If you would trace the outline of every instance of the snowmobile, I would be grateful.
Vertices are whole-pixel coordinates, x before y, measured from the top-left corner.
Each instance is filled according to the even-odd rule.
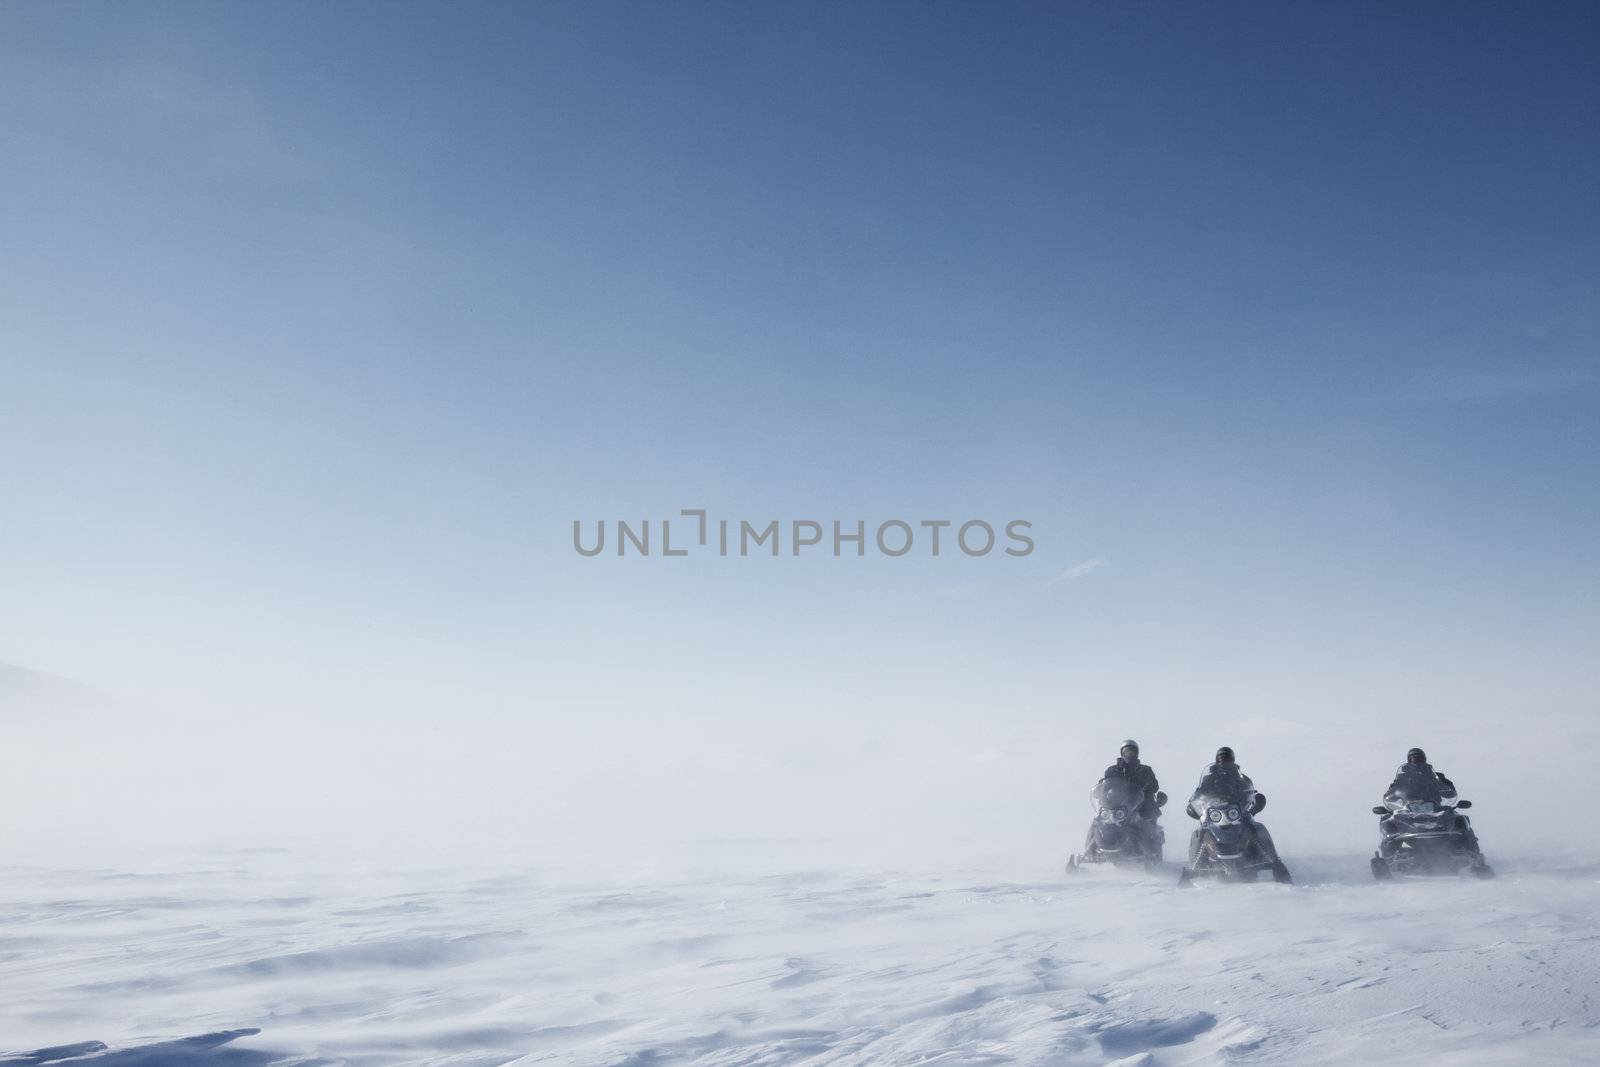
[[[1190,885],[1196,878],[1211,877],[1230,882],[1254,882],[1261,869],[1271,870],[1275,882],[1291,882],[1290,872],[1282,862],[1263,853],[1254,839],[1250,817],[1265,807],[1265,797],[1255,793],[1251,802],[1244,803],[1220,797],[1198,796],[1189,802],[1189,813],[1200,820],[1201,825],[1195,832],[1199,837],[1199,849],[1192,864],[1184,868],[1179,881],[1180,886]]]
[[[1115,778],[1098,782],[1089,795],[1094,815],[1084,852],[1070,857],[1066,866],[1069,873],[1086,864],[1110,863],[1116,866],[1141,866],[1148,870],[1158,870],[1161,865],[1160,846],[1163,834],[1153,820],[1146,820],[1140,812],[1145,800],[1144,790],[1127,782]],[[1166,802],[1166,793],[1159,791],[1154,799],[1158,808]]]
[[[1479,878],[1493,877],[1494,873],[1464,831],[1470,824],[1457,810],[1472,807],[1471,801],[1448,797],[1415,797],[1403,793],[1386,797],[1384,804],[1371,808],[1374,815],[1386,816],[1379,826],[1385,840],[1370,862],[1374,878],[1381,881],[1400,876],[1422,875],[1453,876],[1468,870]]]

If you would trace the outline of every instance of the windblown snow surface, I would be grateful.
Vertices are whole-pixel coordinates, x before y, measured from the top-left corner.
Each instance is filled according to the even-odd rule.
[[[548,865],[380,872],[279,853],[222,853],[136,869],[3,869],[0,889],[0,1064],[609,1064],[1122,1064],[1443,1062],[1454,1063],[1593,1063],[1600,1037],[1600,868],[1536,869],[1504,863],[1498,880],[1373,885],[1361,856],[1294,862],[1299,884],[1174,888],[1175,879],[1098,870],[1069,878],[1054,862],[1020,870],[794,865],[729,849],[727,860],[585,877]]]

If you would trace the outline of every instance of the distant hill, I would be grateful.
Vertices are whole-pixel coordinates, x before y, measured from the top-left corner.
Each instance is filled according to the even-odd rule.
[[[102,707],[115,703],[110,696],[90,686],[57,676],[5,663],[0,663],[0,712],[28,710],[58,710],[74,708]]]

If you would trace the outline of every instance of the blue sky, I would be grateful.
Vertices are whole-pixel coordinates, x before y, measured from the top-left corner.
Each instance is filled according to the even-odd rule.
[[[818,719],[878,721],[896,739],[926,722],[1016,721],[1020,744],[1089,744],[1198,717],[1246,725],[1280,713],[1496,721],[1510,709],[1563,718],[1593,712],[1600,634],[1600,362],[1595,294],[1600,173],[1600,16],[1582,5],[947,5],[7,5],[0,13],[0,362],[0,657],[159,703],[234,708],[241,724],[267,714],[464,720],[489,714],[581,733],[597,722],[761,719],[777,746]],[[572,519],[661,518],[689,506],[737,519],[1029,518],[1040,547],[1027,559],[584,561],[569,548]]]

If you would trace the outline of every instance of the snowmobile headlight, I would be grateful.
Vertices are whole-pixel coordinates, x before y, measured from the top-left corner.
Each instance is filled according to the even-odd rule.
[[[1211,808],[1208,813],[1209,820],[1214,823],[1221,823],[1224,818],[1224,813],[1222,808]]]
[[[1119,807],[1113,812],[1115,821],[1120,822],[1124,821],[1127,815],[1127,811],[1126,808]]]
[[[1227,819],[1231,822],[1239,821],[1240,815],[1239,809],[1235,807],[1230,807],[1227,812]]]

